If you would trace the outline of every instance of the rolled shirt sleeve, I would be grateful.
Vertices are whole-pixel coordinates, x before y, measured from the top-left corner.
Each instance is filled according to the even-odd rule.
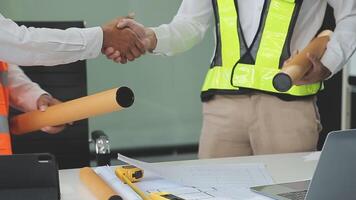
[[[40,96],[44,94],[49,94],[41,88],[38,84],[31,81],[18,66],[11,64],[10,63],[8,73],[8,87],[10,91],[10,105],[15,108],[24,112],[32,111],[37,109],[37,101]]]
[[[346,0],[342,1],[338,0],[328,0],[328,3],[334,8],[334,12],[336,20],[336,28],[327,47],[327,49],[321,61],[332,73],[333,75],[343,68],[355,51],[356,47],[356,0]]]

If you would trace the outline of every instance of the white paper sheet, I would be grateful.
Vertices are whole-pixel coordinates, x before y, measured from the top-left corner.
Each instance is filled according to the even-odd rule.
[[[247,188],[237,188],[234,186],[227,187],[223,186],[211,187],[204,188],[200,187],[187,186],[183,186],[160,177],[156,176],[151,173],[147,173],[142,181],[136,184],[141,190],[147,193],[156,192],[167,192],[182,198],[186,200],[271,200],[271,199],[257,194],[252,192]]]
[[[187,200],[213,199],[228,200],[238,199],[239,200],[270,200],[270,198],[264,197],[250,191],[250,187],[255,186],[272,184],[273,182],[271,177],[263,164],[258,163],[244,164],[220,164],[198,165],[184,165],[176,166],[160,164],[155,164],[147,163],[132,159],[119,154],[117,159],[145,170],[145,178],[136,185],[146,192],[159,191],[169,192]]]
[[[127,185],[122,182],[117,178],[115,174],[111,168],[107,166],[102,166],[104,167],[98,167],[93,170],[118,194],[125,200],[142,200],[142,198],[137,194]]]
[[[318,161],[320,157],[321,153],[321,151],[319,151],[311,153],[306,156],[304,156],[304,160],[305,162],[314,161]]]

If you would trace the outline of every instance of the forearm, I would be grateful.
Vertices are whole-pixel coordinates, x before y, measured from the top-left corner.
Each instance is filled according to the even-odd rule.
[[[198,24],[190,22],[182,21],[176,21],[176,22],[169,24],[162,25],[156,28],[152,29],[154,32],[157,39],[156,46],[154,50],[155,53],[159,53],[170,56],[186,51],[190,49],[200,42],[204,37],[207,27],[202,27]]]
[[[329,1],[329,2],[334,8],[335,15],[336,19],[336,28],[327,47],[327,49],[321,61],[330,71],[334,74],[341,70],[348,61],[355,51],[356,47],[356,2],[353,0],[343,2],[337,1]]]
[[[10,65],[9,67],[8,76],[8,87],[10,91],[10,105],[15,108],[25,112],[35,110],[37,109],[37,101],[40,96],[44,94],[47,94],[47,92],[40,88],[40,86],[36,83],[32,82],[23,72],[18,66],[14,65]]]
[[[212,6],[210,0],[183,0],[183,1],[177,14],[174,18],[171,23],[162,25],[158,27],[151,29],[154,31],[157,42],[154,52],[159,54],[172,55],[188,50],[198,43],[203,39],[205,34],[209,27],[213,17],[213,11]]]
[[[0,14],[0,59],[7,62],[25,66],[34,65],[55,65],[74,62],[74,61],[97,57],[99,55],[102,45],[103,36],[102,29],[99,27],[86,29],[73,28],[65,30],[38,28],[28,28],[23,26],[19,26],[11,20],[3,18]]]

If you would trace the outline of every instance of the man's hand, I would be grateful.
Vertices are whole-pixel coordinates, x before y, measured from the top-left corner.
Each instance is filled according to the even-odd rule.
[[[153,30],[145,27],[141,24],[135,21],[134,19],[130,18],[120,18],[117,27],[120,30],[124,30],[128,28],[134,32],[139,38],[142,42],[144,46],[145,50],[152,52],[156,47],[157,43],[157,39],[155,34]],[[121,55],[121,53],[115,51],[114,48],[110,47],[105,49],[103,53],[108,57],[108,59],[114,60],[115,62],[126,63],[127,61],[124,56]]]
[[[324,66],[322,62],[316,57],[315,56],[308,53],[307,56],[308,58],[312,63],[313,64],[310,70],[307,72],[303,78],[295,83],[297,85],[303,85],[315,83],[322,81],[329,77],[331,74],[331,73],[328,68]]]
[[[52,106],[61,103],[60,101],[54,98],[47,94],[44,94],[40,96],[37,101],[37,108],[42,112],[46,111],[49,106]],[[50,134],[55,134],[60,132],[64,130],[65,129],[65,125],[60,125],[62,126],[49,127],[45,127],[41,129],[41,130]]]
[[[149,28],[144,27],[144,26],[133,19],[127,18],[122,18],[124,19],[120,19],[118,25],[117,23],[117,28],[121,29],[128,28],[129,28],[135,32],[140,38],[142,40],[146,50],[151,51],[153,51],[156,47],[157,43],[157,39],[155,34],[153,30]]]
[[[118,29],[117,25],[122,18],[118,18],[102,26],[103,31],[104,35],[102,51],[105,55],[109,55],[106,53],[111,53],[108,57],[109,59],[116,60],[120,58],[123,60],[117,60],[123,63],[127,63],[127,60],[132,61],[139,57],[146,52],[145,47],[143,43],[139,38],[138,34],[132,30],[128,28]]]

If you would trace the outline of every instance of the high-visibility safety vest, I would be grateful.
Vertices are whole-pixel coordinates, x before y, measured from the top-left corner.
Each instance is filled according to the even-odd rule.
[[[292,35],[298,16],[301,6],[303,0],[265,0],[264,8],[261,15],[260,25],[254,40],[250,46],[247,45],[240,25],[238,13],[238,0],[212,0],[215,14],[217,43],[216,47],[215,56],[206,77],[202,90],[202,100],[206,99],[215,94],[233,94],[244,88],[258,90],[273,93],[281,93],[274,89],[272,82],[274,76],[279,72],[285,60],[291,56],[290,49],[290,44]],[[294,86],[284,94],[295,96],[307,96],[315,94],[322,88],[322,83],[316,83],[314,84],[299,86]]]
[[[8,65],[5,63],[0,61],[0,155],[10,155],[12,154],[11,141],[9,130],[8,120],[9,106],[9,99],[8,78]]]

